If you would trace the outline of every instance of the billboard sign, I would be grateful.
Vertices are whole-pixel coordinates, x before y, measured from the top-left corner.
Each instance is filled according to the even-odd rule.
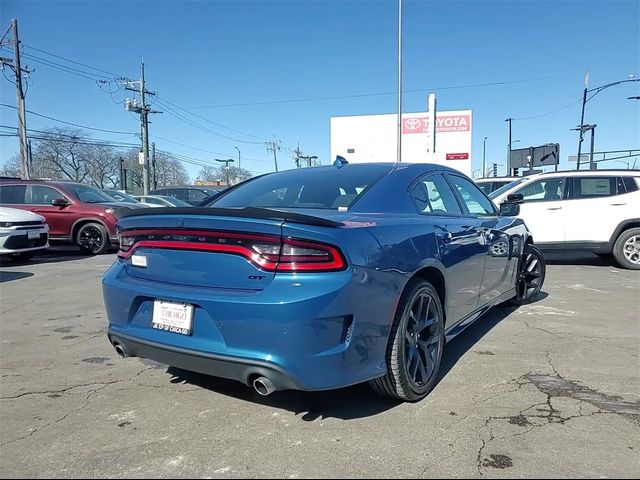
[[[509,168],[525,168],[543,166],[552,166],[559,163],[559,144],[548,144],[540,146],[511,150],[509,160]]]
[[[430,133],[430,112],[420,112],[402,114],[402,162],[413,163],[436,163],[454,168],[470,176],[472,157],[472,110],[459,110],[455,111],[437,111],[435,118],[435,140]],[[331,117],[331,158],[341,155],[351,163],[380,162],[395,162],[397,157],[397,132],[398,118],[396,114],[383,114],[336,117]]]

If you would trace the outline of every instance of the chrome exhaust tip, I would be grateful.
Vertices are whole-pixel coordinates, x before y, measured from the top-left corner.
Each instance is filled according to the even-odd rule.
[[[260,377],[253,381],[253,387],[258,394],[262,396],[267,396],[277,390],[272,383],[268,378],[264,377]]]

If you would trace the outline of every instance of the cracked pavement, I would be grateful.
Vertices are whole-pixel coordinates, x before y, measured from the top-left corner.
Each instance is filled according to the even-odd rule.
[[[551,256],[543,296],[537,303],[519,309],[499,308],[491,311],[446,347],[440,381],[426,400],[416,404],[400,404],[375,396],[366,385],[325,393],[278,392],[264,399],[240,384],[174,369],[148,361],[118,358],[104,335],[106,325],[99,280],[114,256],[86,258],[63,252],[46,254],[30,264],[2,265],[0,272],[0,475],[4,478],[26,477],[139,477],[242,478],[250,477],[487,478],[537,477],[542,478],[589,477],[637,478],[640,464],[640,272],[625,271],[591,258]]]

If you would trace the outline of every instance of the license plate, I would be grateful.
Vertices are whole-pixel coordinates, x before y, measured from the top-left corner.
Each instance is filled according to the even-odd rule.
[[[28,239],[39,239],[40,237],[40,231],[36,230],[28,230],[27,233]]]
[[[193,312],[193,305],[168,302],[159,300],[155,300],[154,304],[152,320],[152,328],[167,331],[184,335],[191,335]]]

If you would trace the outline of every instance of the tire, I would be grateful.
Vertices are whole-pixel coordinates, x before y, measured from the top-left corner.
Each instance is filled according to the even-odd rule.
[[[76,235],[75,242],[83,254],[98,255],[107,251],[110,245],[108,232],[104,226],[95,222],[91,222],[81,226]]]
[[[533,302],[539,293],[544,283],[546,272],[546,265],[544,257],[540,249],[531,244],[526,244],[519,262],[518,269],[518,276],[516,284],[516,296],[509,300],[509,304],[517,306],[529,304]]]
[[[443,308],[437,292],[431,283],[417,278],[410,283],[403,294],[395,315],[386,354],[387,372],[385,376],[373,380],[369,383],[376,393],[402,401],[415,402],[424,399],[436,383],[445,341]],[[422,319],[421,323],[415,319]]]
[[[640,228],[635,227],[626,230],[622,232],[614,243],[613,254],[617,262],[622,268],[634,270],[640,270]]]

